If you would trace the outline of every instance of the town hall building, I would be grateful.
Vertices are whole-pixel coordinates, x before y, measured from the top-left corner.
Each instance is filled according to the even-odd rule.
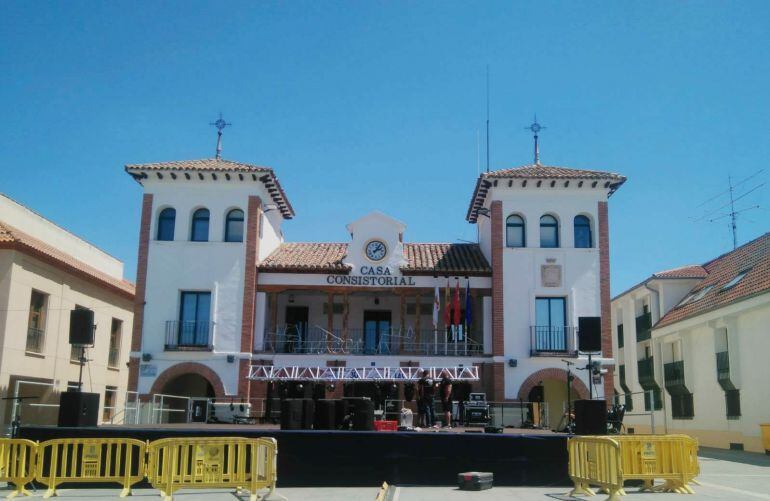
[[[378,211],[355,215],[345,222],[350,239],[335,243],[286,243],[281,225],[296,216],[286,192],[272,169],[218,158],[125,166],[127,171],[143,187],[134,326],[131,352],[129,387],[143,395],[162,394],[244,400],[277,397],[276,386],[267,378],[252,377],[270,370],[336,367],[473,368],[474,380],[457,385],[456,392],[484,391],[490,401],[527,400],[542,394],[556,425],[567,403],[567,359],[585,367],[585,356],[578,355],[576,326],[579,316],[602,316],[602,354],[598,358],[611,372],[592,381],[589,371],[573,371],[572,398],[587,398],[592,383],[595,397],[611,396],[613,388],[610,313],[608,198],[626,181],[615,173],[534,164],[480,174],[472,190],[466,221],[478,228],[478,243],[418,243],[410,241],[407,224]],[[316,384],[312,394],[325,398],[366,395],[383,389],[374,383]],[[405,384],[391,385],[389,398],[404,398]]]

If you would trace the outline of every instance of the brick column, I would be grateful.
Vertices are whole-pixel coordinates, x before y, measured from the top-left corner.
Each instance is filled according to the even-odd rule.
[[[493,356],[504,356],[504,283],[503,260],[503,228],[502,205],[502,201],[493,201],[491,205],[491,242],[492,274],[492,338]]]
[[[240,351],[242,357],[253,352],[253,336],[255,320],[255,311],[257,272],[257,261],[259,246],[259,218],[261,207],[261,200],[258,196],[250,195],[248,201],[246,220],[244,272],[244,283],[242,307],[242,323]],[[250,394],[250,380],[247,379],[250,363],[250,357],[239,359],[238,384],[238,397],[248,398]]]
[[[140,355],[133,355],[141,351],[143,326],[143,316],[145,304],[147,270],[151,220],[152,216],[153,194],[143,194],[140,224],[137,270],[134,304],[133,324],[131,346],[132,354],[129,361],[128,391],[137,391],[139,373]]]
[[[600,201],[597,209],[598,221],[598,237],[600,268],[600,301],[601,323],[601,337],[602,357],[613,358],[612,345],[611,312],[610,281],[609,240],[608,207],[606,201]],[[604,390],[606,402],[611,403],[614,388],[613,377],[613,371],[611,367],[607,367],[608,371],[604,378]]]

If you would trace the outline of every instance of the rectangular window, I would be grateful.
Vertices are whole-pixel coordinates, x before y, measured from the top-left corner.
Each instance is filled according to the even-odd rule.
[[[108,360],[108,368],[118,369],[120,360],[120,348],[122,333],[122,320],[112,318]]]
[[[209,342],[210,324],[210,313],[211,292],[195,292],[183,291],[181,294],[181,303],[178,336],[178,344],[181,346],[208,346]]]
[[[727,418],[730,419],[736,419],[741,416],[740,403],[740,391],[738,389],[725,391],[726,410]]]
[[[117,391],[118,391],[117,387],[113,386],[106,386],[104,396],[104,403],[102,419],[103,422],[109,422],[116,413]]]
[[[536,319],[534,344],[537,351],[566,351],[568,346],[567,339],[566,312],[566,298],[560,297],[540,297],[536,299]]]
[[[33,289],[31,293],[26,344],[26,351],[33,353],[42,353],[44,348],[44,343],[46,314],[48,295]]]

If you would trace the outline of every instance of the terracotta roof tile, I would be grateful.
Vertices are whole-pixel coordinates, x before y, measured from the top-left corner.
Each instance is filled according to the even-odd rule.
[[[160,171],[196,171],[203,179],[203,172],[213,173],[220,172],[226,173],[229,179],[229,173],[239,173],[243,179],[243,173],[251,174],[253,179],[261,181],[265,186],[265,188],[285,219],[292,219],[295,214],[292,206],[272,168],[232,161],[223,159],[203,159],[174,161],[140,164],[127,164],[124,169],[141,184],[143,179],[148,178],[148,172],[155,172],[158,177],[163,177]],[[171,177],[176,177],[172,172]]]
[[[0,222],[0,249],[14,249],[32,255],[32,256],[60,267],[71,273],[95,282],[125,296],[133,299],[135,292],[134,284],[124,279],[119,279],[100,271],[64,252],[10,225]]]
[[[290,273],[348,273],[350,268],[341,262],[347,251],[347,244],[343,243],[283,243],[264,260],[258,267],[260,271]]]
[[[400,269],[406,275],[460,274],[471,276],[486,276],[491,274],[491,268],[477,244],[429,243],[405,243],[404,253],[408,263]],[[284,243],[264,260],[258,267],[260,271],[267,272],[300,273],[339,273],[346,274],[352,271],[342,261],[347,252],[347,243]]]
[[[401,269],[403,274],[435,274],[491,275],[491,269],[478,244],[460,243],[405,243],[404,252],[408,264]]]
[[[669,325],[688,318],[747,299],[762,293],[770,292],[770,232],[703,265],[703,269],[707,272],[707,276],[691,290],[685,300],[665,314],[656,325],[656,328]],[[725,285],[743,272],[747,272],[743,278],[733,286],[725,289]],[[702,291],[706,291],[702,297],[688,302],[687,298]]]
[[[192,170],[215,171],[248,172],[272,172],[271,168],[236,162],[223,159],[207,159],[186,160],[176,161],[160,162],[141,164],[130,164],[125,166],[126,170],[151,170],[155,171],[162,170]]]
[[[700,265],[688,265],[672,269],[653,273],[653,277],[658,278],[705,278],[709,273]]]
[[[603,181],[603,187],[609,188],[609,196],[613,193],[626,181],[626,177],[616,173],[554,166],[548,166],[537,164],[532,164],[513,168],[503,169],[481,174],[478,178],[469,206],[466,217],[469,222],[475,223],[478,217],[478,209],[483,207],[488,190],[497,180],[504,179],[562,180],[584,180],[598,183]]]

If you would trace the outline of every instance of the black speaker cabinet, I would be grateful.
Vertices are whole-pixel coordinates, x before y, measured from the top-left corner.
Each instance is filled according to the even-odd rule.
[[[345,417],[350,413],[350,405],[348,400],[342,399],[334,400],[335,404],[335,429],[340,429],[343,425]]]
[[[315,419],[315,402],[312,398],[302,399],[302,429],[307,430],[311,430]]]
[[[336,429],[336,401],[329,399],[318,399],[315,404],[315,412],[314,429],[319,430],[332,430]]]
[[[97,425],[100,397],[99,393],[89,393],[74,391],[68,391],[60,394],[60,402],[58,418],[58,427],[84,427]]]
[[[370,431],[374,430],[374,402],[369,399],[355,399],[353,402],[354,409],[353,422],[353,429],[357,431]]]
[[[280,426],[281,430],[297,430],[302,429],[303,413],[303,401],[300,399],[286,399],[281,402],[281,409]]]
[[[93,327],[94,321],[94,314],[92,310],[84,309],[76,309],[70,311],[70,320],[69,343],[73,345],[83,345],[90,346],[94,344],[94,331]]]
[[[579,317],[578,322],[578,349],[582,352],[601,352],[601,317]]]
[[[603,400],[574,400],[575,422],[575,435],[607,435],[607,403]]]

